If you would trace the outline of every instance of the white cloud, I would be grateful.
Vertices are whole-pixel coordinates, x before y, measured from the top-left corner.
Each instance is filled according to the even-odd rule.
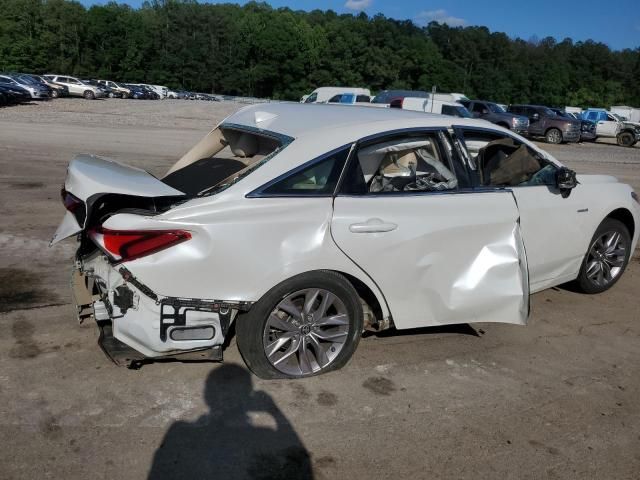
[[[373,1],[374,0],[347,0],[344,6],[345,8],[356,11],[360,11],[368,8],[372,5]]]
[[[425,25],[433,21],[437,22],[441,24],[446,24],[452,27],[464,26],[468,23],[465,19],[456,17],[450,15],[443,9],[439,9],[437,10],[423,11],[417,14],[414,20],[416,23]]]

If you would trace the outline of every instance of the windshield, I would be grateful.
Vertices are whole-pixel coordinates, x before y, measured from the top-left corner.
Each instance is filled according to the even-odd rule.
[[[557,116],[555,112],[554,111],[550,109],[545,107],[546,108],[542,108],[541,110],[545,116],[551,116],[549,117]]]
[[[472,116],[468,109],[462,106],[447,105],[443,105],[442,110],[442,114],[445,115],[454,116],[464,118],[472,118]]]
[[[626,121],[626,118],[614,113],[611,113],[611,115],[619,121]]]
[[[487,105],[490,111],[494,113],[505,113],[505,111],[500,105],[493,103],[488,103]]]
[[[30,76],[26,75],[20,75],[17,79],[23,83],[31,85],[40,85],[38,84],[40,83]]]

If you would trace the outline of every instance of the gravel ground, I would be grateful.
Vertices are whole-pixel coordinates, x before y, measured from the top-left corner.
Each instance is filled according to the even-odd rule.
[[[128,126],[187,129],[209,129],[218,121],[246,105],[234,102],[210,102],[206,101],[166,100],[97,99],[92,101],[79,98],[64,98],[51,101],[36,102],[0,109],[0,121],[46,123],[71,125],[96,126],[107,128]]]
[[[640,263],[636,256],[620,281],[610,292],[588,297],[559,287],[533,295],[529,326],[482,324],[388,332],[363,338],[349,366],[335,373],[298,381],[262,381],[247,374],[233,339],[222,364],[154,363],[136,371],[114,367],[99,352],[95,325],[76,325],[70,309],[68,279],[75,244],[69,240],[49,249],[47,243],[64,213],[58,195],[68,161],[77,153],[88,152],[108,156],[159,174],[239,104],[206,102],[62,99],[50,102],[0,109],[0,329],[0,479],[128,479],[175,478],[161,473],[166,451],[189,459],[181,478],[203,478],[198,469],[211,467],[215,478],[301,478],[293,471],[310,459],[312,472],[302,478],[513,479],[637,479],[640,468]],[[626,149],[608,144],[542,146],[580,173],[610,173],[640,189],[640,148]]]

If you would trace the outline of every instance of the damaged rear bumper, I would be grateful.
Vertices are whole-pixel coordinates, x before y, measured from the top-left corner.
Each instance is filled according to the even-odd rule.
[[[95,255],[91,258],[77,261],[72,277],[72,289],[79,322],[90,318],[95,320],[100,330],[99,346],[115,364],[131,366],[149,359],[172,358],[183,360],[206,360],[221,361],[223,346],[229,328],[238,313],[250,310],[251,302],[179,298],[158,295],[133,276],[129,270],[123,266],[113,267],[102,255]]]

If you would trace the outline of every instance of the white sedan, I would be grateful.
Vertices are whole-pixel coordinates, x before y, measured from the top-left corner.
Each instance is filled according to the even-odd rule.
[[[115,362],[128,365],[158,357],[221,359],[230,328],[234,322],[238,347],[249,368],[261,378],[306,377],[343,367],[352,355],[364,330],[402,329],[447,324],[482,322],[527,323],[530,293],[572,281],[587,293],[603,292],[619,280],[638,241],[639,202],[631,188],[608,176],[577,175],[528,140],[485,121],[398,110],[320,105],[272,104],[248,107],[228,117],[174,165],[163,178],[99,157],[81,154],[70,163],[62,195],[67,212],[52,242],[75,235],[79,243],[73,279],[79,319],[94,318],[101,330],[100,345]]]

